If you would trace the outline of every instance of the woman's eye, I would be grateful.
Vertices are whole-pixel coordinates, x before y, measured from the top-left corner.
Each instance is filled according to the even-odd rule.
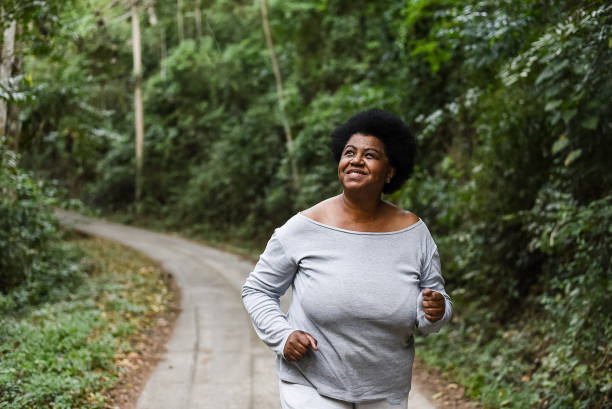
[[[346,150],[348,151],[345,151],[345,155],[352,155],[353,153],[354,152],[350,150]]]

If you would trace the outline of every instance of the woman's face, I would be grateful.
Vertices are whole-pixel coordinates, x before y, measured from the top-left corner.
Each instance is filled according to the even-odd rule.
[[[388,178],[392,178],[395,170],[391,166],[385,152],[385,148],[383,142],[376,137],[358,133],[351,136],[344,148],[338,166],[338,175],[340,182],[345,190],[356,189],[362,189],[371,190],[373,193],[380,194]]]

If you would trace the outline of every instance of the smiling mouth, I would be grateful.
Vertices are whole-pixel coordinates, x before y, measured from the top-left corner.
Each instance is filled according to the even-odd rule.
[[[348,175],[353,174],[365,175],[366,173],[363,171],[355,169],[352,169],[345,173]]]

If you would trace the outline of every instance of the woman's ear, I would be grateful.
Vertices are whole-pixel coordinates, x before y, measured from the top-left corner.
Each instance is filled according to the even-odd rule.
[[[395,174],[395,169],[394,167],[390,167],[387,173],[387,180],[389,180],[393,178]]]

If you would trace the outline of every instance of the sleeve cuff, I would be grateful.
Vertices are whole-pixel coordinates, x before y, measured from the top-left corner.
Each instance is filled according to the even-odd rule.
[[[452,315],[452,303],[449,296],[444,293],[442,293],[445,298],[445,311],[443,317],[439,320],[435,322],[431,322],[425,317],[425,313],[422,304],[423,301],[422,290],[417,299],[417,320],[416,325],[419,332],[424,335],[437,332],[451,319]]]
[[[292,329],[287,331],[287,332],[283,337],[279,345],[277,350],[275,351],[279,357],[280,356],[283,359],[287,359],[284,355],[284,348],[289,336],[296,330]]]

